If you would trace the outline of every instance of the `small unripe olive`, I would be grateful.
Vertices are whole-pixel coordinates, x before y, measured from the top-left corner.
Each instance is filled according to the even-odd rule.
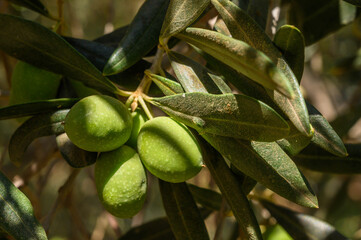
[[[131,135],[129,139],[126,144],[134,148],[137,148],[137,140],[139,132],[141,128],[147,120],[147,118],[143,110],[139,109],[136,109],[135,111],[131,113],[133,124]]]
[[[144,203],[146,197],[147,185],[146,172],[135,150],[125,145],[113,151],[101,153],[95,165],[95,182],[99,197],[106,210],[115,216],[122,218],[130,218],[140,211]]]
[[[186,126],[168,117],[158,117],[146,122],[139,133],[137,144],[139,154],[142,161],[146,168],[154,175],[162,180],[175,183],[185,181],[195,176],[202,169],[202,157],[200,148],[195,138]]]
[[[116,99],[105,95],[92,95],[81,100],[72,107],[65,119],[65,131],[72,142],[80,148],[92,152],[104,152],[113,150],[121,146],[129,139],[132,127],[132,121],[130,113],[125,105]]]
[[[25,62],[19,61],[16,65],[13,72],[11,80],[12,84],[9,101],[10,105],[25,103],[33,101],[44,100],[55,98],[57,94],[58,88],[60,84],[61,75],[56,74],[36,67],[32,65]]]

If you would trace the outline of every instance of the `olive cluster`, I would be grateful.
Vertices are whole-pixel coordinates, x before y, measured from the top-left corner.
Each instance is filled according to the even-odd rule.
[[[147,121],[145,115],[139,110],[131,113],[123,103],[112,97],[104,95],[92,95],[81,100],[72,107],[65,119],[65,131],[71,141],[80,148],[92,152],[100,152],[95,165],[95,182],[99,197],[104,206],[109,212],[118,217],[125,218],[131,217],[141,210],[146,197],[147,181],[145,168],[155,176],[165,181],[172,182],[183,182],[194,176],[202,169],[202,156],[198,143],[192,134],[183,124],[179,123],[168,117],[158,117]]]

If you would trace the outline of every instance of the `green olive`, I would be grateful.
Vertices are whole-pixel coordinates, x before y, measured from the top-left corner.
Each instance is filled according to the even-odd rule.
[[[122,218],[130,218],[140,211],[144,203],[146,196],[147,185],[146,172],[135,150],[125,145],[113,151],[101,153],[95,165],[95,182],[99,197],[106,210],[115,216]]]
[[[139,132],[141,128],[147,120],[147,118],[143,110],[139,109],[136,109],[135,111],[131,113],[133,124],[131,135],[129,139],[126,144],[134,148],[137,148],[137,140]]]
[[[132,119],[130,113],[125,105],[116,99],[105,95],[92,95],[81,100],[72,107],[65,119],[65,131],[72,142],[80,148],[92,152],[102,152],[111,151],[123,145],[130,137],[132,126]]]
[[[186,126],[168,117],[157,117],[145,123],[139,132],[137,144],[139,154],[142,161],[146,168],[154,175],[162,180],[175,183],[185,181],[195,176],[202,169],[202,157],[200,148],[195,138]]]
[[[16,65],[13,72],[11,81],[12,85],[10,95],[10,105],[25,103],[33,101],[43,100],[55,98],[57,94],[58,88],[60,84],[61,75],[56,74],[36,67],[25,62],[19,61]]]

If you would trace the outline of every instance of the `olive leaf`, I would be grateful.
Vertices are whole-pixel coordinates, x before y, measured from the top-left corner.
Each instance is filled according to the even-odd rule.
[[[311,141],[318,146],[335,155],[341,157],[347,157],[347,151],[341,139],[333,129],[329,123],[315,107],[310,104],[307,104],[308,109],[310,116],[310,121],[314,129],[314,135]]]
[[[56,142],[60,152],[63,157],[71,167],[76,168],[82,168],[90,165],[96,162],[97,157],[97,153],[95,152],[89,152],[79,148],[72,143],[65,132],[56,137]]]
[[[199,204],[208,209],[218,211],[221,209],[222,199],[222,195],[217,192],[214,191],[206,188],[199,187],[195,185],[191,184],[187,184],[188,188],[192,195],[195,201]]]
[[[346,144],[345,146],[348,153],[348,157],[342,157],[336,156],[312,144],[311,144],[297,155],[292,157],[297,165],[314,171],[329,173],[340,174],[361,174],[361,144]]]
[[[306,147],[310,144],[312,137],[310,136],[306,136],[299,132],[296,128],[292,123],[288,123],[290,127],[290,132],[288,136],[282,139],[278,140],[277,139],[277,144],[288,154],[293,156],[296,155]]]
[[[302,34],[296,27],[289,25],[283,25],[276,33],[273,41],[277,47],[281,50],[283,57],[286,61],[289,66],[292,70],[298,81],[300,83],[303,73],[304,66],[305,48],[305,43],[304,38]]]
[[[119,43],[124,37],[128,30],[129,26],[130,25],[128,25],[118,28],[111,32],[94,39],[95,42],[101,43],[114,48],[115,51],[115,49],[119,44]]]
[[[356,6],[361,7],[361,0],[343,0],[345,1]]]
[[[221,93],[218,87],[208,73],[211,73],[204,67],[198,63],[189,58],[178,53],[172,51],[168,51],[167,54],[170,61],[173,69],[176,75],[184,90],[187,92],[193,91],[194,92],[203,92],[208,93],[206,92],[217,94]]]
[[[176,238],[180,240],[183,239],[195,239],[200,240],[205,239],[209,239],[208,233],[203,220],[194,200],[186,184],[187,183],[171,183],[163,181],[159,179],[159,185],[164,207],[166,211],[171,228]]]
[[[9,156],[11,161],[15,164],[20,165],[23,155],[27,148],[33,140],[40,137],[52,135],[56,135],[64,133],[64,129],[63,122],[69,110],[61,110],[52,113],[40,114],[31,118],[26,121],[15,131],[10,140],[9,147]]]
[[[277,90],[283,94],[290,97],[294,96],[294,92],[287,78],[266,55],[252,47],[246,43],[213,31],[197,28],[187,28],[186,30],[176,35],[176,37],[181,39],[201,49],[221,61],[253,80],[268,88]]]
[[[40,223],[35,219],[33,208],[29,200],[20,190],[16,188],[8,178],[0,171],[0,229],[4,230],[7,233],[15,239],[42,240],[48,239],[44,230]]]
[[[166,217],[162,217],[150,221],[143,224],[132,228],[121,237],[120,236],[119,240],[147,240],[145,239],[154,240],[174,240],[176,239],[169,224],[168,218]],[[201,208],[200,211],[201,216],[204,220],[205,219],[211,214],[211,211]]]
[[[266,29],[267,21],[268,19],[269,3],[270,5],[269,0],[249,0],[247,11],[248,15],[254,19],[262,29]]]
[[[308,184],[306,179],[294,163],[282,149],[274,142],[267,143],[263,142],[252,142],[226,137],[218,136],[210,134],[202,134],[202,137],[206,139],[215,149],[231,162],[234,166],[245,174],[283,197],[287,198],[289,200],[306,207],[318,207],[317,199]]]
[[[57,73],[82,82],[87,86],[113,93],[119,94],[119,90],[114,84],[101,74],[101,72],[82,55],[77,52],[74,48],[61,37],[55,33],[39,24],[18,17],[2,14],[0,14],[0,49],[6,53],[14,57],[38,67]],[[57,47],[53,48],[55,44]]]
[[[56,20],[49,12],[47,8],[38,0],[7,0],[17,5],[25,7],[38,13],[51,19]]]
[[[91,41],[83,39],[79,39],[67,37],[63,38],[73,46],[76,50],[87,58],[98,70],[102,71],[109,58],[115,50],[115,48],[96,41]],[[121,86],[125,89],[133,89],[135,90],[140,82],[140,80],[143,76],[143,72],[150,67],[150,63],[144,60],[141,60],[129,68],[124,71],[114,75],[108,77],[111,81],[116,83]],[[116,29],[114,38],[117,38],[117,34]]]
[[[165,95],[172,95],[182,93],[184,93],[184,91],[182,87],[179,83],[164,77],[154,74],[148,74],[149,76],[152,80],[161,90]]]
[[[28,103],[14,105],[0,108],[0,120],[30,116],[42,113],[45,113],[62,109],[68,109],[72,107],[80,99],[66,98],[56,99],[37,101],[32,102]]]
[[[230,164],[230,168],[233,173],[235,173],[236,177],[237,177],[239,182],[241,183],[243,192],[247,195],[249,194],[256,185],[257,183],[257,181],[246,175],[235,167],[231,162]]]
[[[162,217],[164,218],[158,218],[131,229],[127,232],[121,237],[117,240],[138,240],[142,239],[159,240],[174,240],[176,239],[171,229],[167,217]]]
[[[215,151],[211,147],[201,144],[204,149],[204,160],[211,174],[225,198],[230,206],[237,221],[241,229],[242,239],[262,239],[261,232],[254,213],[246,196],[242,189],[242,182],[240,182],[225,162],[220,154]]]
[[[271,98],[283,112],[292,122],[300,132],[307,136],[312,136],[312,130],[310,126],[308,113],[304,99],[301,93],[297,79],[289,66],[283,58],[280,52],[258,24],[244,11],[231,2],[226,0],[212,0],[213,4],[222,17],[231,33],[234,38],[244,41],[256,49],[263,52],[265,54],[276,64],[278,69],[282,72],[289,85],[290,85],[295,96],[292,100],[288,98],[276,91],[267,90],[267,93]]]
[[[162,45],[172,36],[182,31],[196,20],[202,13],[206,9],[210,2],[210,0],[200,0],[196,1],[188,0],[171,0],[167,11],[161,31],[159,40]]]
[[[117,48],[113,53],[105,66],[103,71],[104,75],[113,75],[119,72],[121,72],[133,65],[143,57],[156,46],[159,40],[159,35],[170,0],[150,0],[144,2],[129,27],[124,37]]]
[[[151,103],[164,111],[175,119],[195,129],[201,133],[211,133],[219,135],[239,138],[251,140],[266,141],[273,141],[287,136],[289,132],[289,126],[275,111],[263,103],[247,96],[243,95],[226,94],[218,95],[193,92],[195,93],[186,93],[158,98],[152,98]]]
[[[274,204],[264,200],[262,200],[261,203],[271,214],[284,229],[296,240],[339,240],[348,239],[337,231],[334,227],[325,222],[318,219],[312,216],[306,214],[295,212],[280,206]]]

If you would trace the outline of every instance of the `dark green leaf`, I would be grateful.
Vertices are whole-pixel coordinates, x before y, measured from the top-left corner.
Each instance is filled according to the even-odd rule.
[[[179,94],[171,96],[159,98],[152,98],[151,103],[155,105],[177,120],[195,129],[201,133],[211,133],[219,135],[239,138],[251,140],[268,141],[273,141],[287,136],[289,132],[289,126],[275,111],[263,103],[247,96],[243,95],[226,94],[218,95],[194,92],[190,93]]]
[[[170,0],[146,0],[130,25],[126,34],[104,68],[103,73],[106,75],[113,75],[119,72],[121,72],[133,65],[143,57],[156,46],[159,41],[159,35]]]
[[[308,184],[307,181],[294,163],[282,149],[274,142],[267,143],[261,142],[250,142],[232,138],[217,136],[209,134],[203,134],[202,136],[218,151],[226,158],[237,168],[245,174],[280,195],[298,204],[309,207],[318,207],[317,199]]]
[[[49,12],[47,8],[38,0],[7,0],[17,5],[25,7],[38,13],[54,20],[56,20]]]
[[[266,29],[267,22],[268,18],[269,4],[270,4],[269,0],[249,0],[248,9],[247,7],[247,12],[249,15],[251,17],[257,22],[262,29]]]
[[[174,240],[176,239],[169,224],[168,220],[165,216],[164,218],[159,218],[148,222],[137,227],[135,227],[130,230],[124,235],[118,240]]]
[[[242,189],[242,184],[237,178],[227,165],[220,154],[215,151],[210,147],[206,147],[203,143],[204,151],[204,160],[206,164],[214,179],[231,208],[235,217],[238,222],[241,229],[242,239],[263,239],[256,219],[253,211],[247,198]]]
[[[265,54],[255,49],[246,43],[213,31],[197,28],[189,28],[175,36],[190,43],[201,49],[221,61],[255,81],[270,89],[275,89],[288,96],[295,96],[288,79],[286,77]]]
[[[319,111],[310,104],[307,105],[310,116],[310,122],[314,129],[314,135],[311,141],[318,146],[333,154],[337,156],[343,157],[347,156],[347,151],[341,139],[333,129],[326,119],[322,115]]]
[[[174,240],[176,239],[169,224],[168,218],[166,217],[162,217],[164,218],[159,218],[145,223],[139,226],[133,228],[129,230],[126,234],[119,238],[119,240]],[[211,211],[204,209],[199,209],[201,215],[203,219],[205,219],[210,215]]]
[[[205,239],[209,239],[208,233],[203,220],[200,213],[186,184],[187,183],[170,183],[163,181],[159,179],[159,184],[163,202],[164,207],[166,211],[168,217],[169,223],[175,236],[179,240],[189,239],[200,240]]]
[[[278,206],[267,201],[261,201],[262,205],[263,205],[268,209],[271,214],[286,231],[296,240],[338,240],[349,239],[339,233],[335,228],[327,223],[316,218],[312,216],[292,211],[283,207]]]
[[[345,1],[356,6],[361,7],[361,0],[343,0]]]
[[[250,0],[232,0],[232,2],[240,8],[244,10],[245,11],[247,10]]]
[[[152,80],[161,90],[165,95],[172,95],[182,93],[184,93],[184,91],[182,87],[179,83],[164,77],[157,75],[153,74],[149,74],[149,76]]]
[[[161,31],[159,41],[160,39],[161,44],[164,44],[164,40],[167,41],[167,39],[183,30],[195,21],[202,13],[206,9],[210,2],[210,0],[200,0],[196,1],[190,0],[171,0],[167,11],[163,25]]]
[[[17,189],[7,177],[0,171],[0,229],[2,229],[14,238],[20,240],[43,240],[48,239],[44,230],[37,220],[34,215],[33,208],[29,200],[21,191]]]
[[[212,190],[204,188],[202,188],[192,184],[188,184],[188,188],[190,191],[195,201],[199,204],[208,209],[218,211],[221,209],[222,199],[222,195]]]
[[[292,90],[296,97],[292,99],[287,98],[283,95],[276,91],[272,91],[268,90],[267,93],[271,98],[288,117],[300,132],[307,136],[311,136],[312,134],[307,109],[297,81],[297,79],[288,65],[283,58],[280,52],[258,24],[244,11],[229,1],[223,0],[212,0],[212,2],[219,12],[224,20],[234,38],[244,41],[267,55],[277,66],[284,76],[286,76],[287,82],[291,86]]]
[[[78,168],[82,168],[90,165],[96,162],[97,157],[97,153],[95,152],[89,152],[79,148],[72,143],[66,134],[67,133],[59,134],[56,138],[56,142],[60,152],[65,160],[66,160],[71,167]]]
[[[115,51],[115,49],[119,44],[119,43],[124,37],[127,32],[129,25],[126,25],[126,26],[118,28],[111,32],[107,34],[103,35],[99,37],[94,40],[96,42],[101,43],[114,48]]]
[[[52,135],[56,135],[64,133],[64,127],[63,122],[69,110],[61,110],[51,113],[38,115],[31,118],[24,122],[15,132],[12,136],[10,140],[9,147],[9,154],[10,160],[14,163],[18,165],[21,163],[22,157],[27,148],[33,140],[40,137]]]
[[[21,104],[0,108],[0,120],[30,116],[42,113],[44,113],[61,109],[67,109],[72,107],[79,99],[64,98],[62,99],[56,99],[39,101],[28,103]]]
[[[66,37],[65,39],[79,52],[87,58],[97,69],[102,71],[109,58],[116,48],[108,46],[98,42]],[[151,64],[143,60],[139,60],[136,64],[124,71],[115,75],[109,76],[110,80],[116,83],[125,89],[134,90],[136,89],[140,82],[140,80],[143,76],[143,72],[150,67]],[[116,36],[113,37],[116,38]]]
[[[311,170],[322,172],[340,174],[361,174],[361,144],[346,144],[346,149],[348,153],[348,157],[339,157],[332,154],[314,145],[310,145],[300,153],[296,156],[292,157],[297,165]]]
[[[276,33],[274,40],[275,45],[282,51],[283,57],[286,61],[292,70],[296,77],[299,84],[303,74],[304,65],[305,49],[305,45],[304,38],[302,34],[296,27],[289,25],[283,25]]]
[[[183,88],[187,92],[203,92],[208,93],[206,92],[217,94],[221,93],[218,87],[208,73],[211,73],[204,67],[198,63],[187,57],[182,55],[175,52],[169,51],[167,53],[171,63],[173,69],[177,77]]]
[[[294,25],[301,30],[305,38],[306,45],[310,45],[318,41],[324,37],[335,31],[339,29],[346,24],[352,21],[355,17],[356,9],[348,9],[348,11],[343,11],[344,9],[350,7],[345,5],[345,2],[337,0],[320,0],[316,1],[308,0],[293,0],[289,9],[289,20],[290,24]]]
[[[256,185],[257,183],[257,181],[246,175],[235,167],[231,162],[230,164],[230,169],[231,169],[234,174],[235,172],[235,174],[238,179],[238,180],[242,185],[242,189],[245,194],[248,195]]]
[[[278,145],[288,154],[293,156],[296,155],[306,147],[308,146],[311,141],[312,137],[308,137],[299,132],[292,123],[289,123],[290,128],[290,132],[288,136],[282,139],[278,140],[277,141]]]
[[[16,17],[8,15],[0,14],[0,49],[8,54],[33,65],[68,77],[77,80],[81,81],[87,86],[118,94],[119,90],[115,85],[102,75],[100,71],[83,56],[77,52],[74,48],[58,35],[39,24]]]

